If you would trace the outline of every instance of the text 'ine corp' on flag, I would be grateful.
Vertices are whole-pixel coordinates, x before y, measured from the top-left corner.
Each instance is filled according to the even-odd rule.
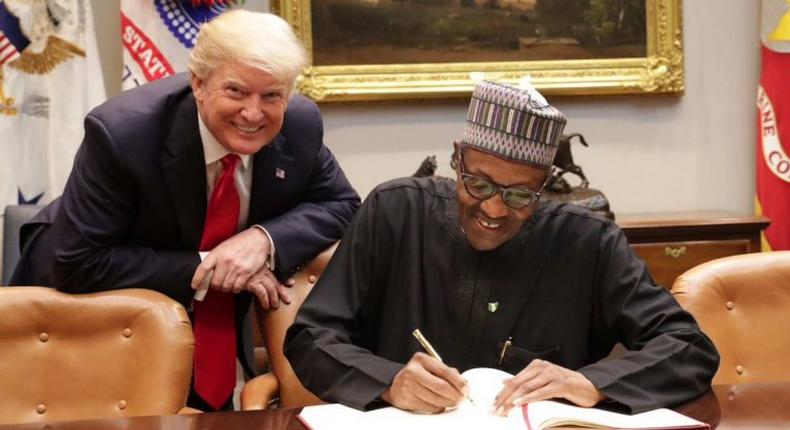
[[[758,132],[756,162],[757,212],[769,218],[771,223],[764,233],[763,247],[773,250],[790,250],[790,156],[790,82],[787,78],[790,67],[790,0],[763,0],[761,4],[761,52],[762,66],[757,98]]]

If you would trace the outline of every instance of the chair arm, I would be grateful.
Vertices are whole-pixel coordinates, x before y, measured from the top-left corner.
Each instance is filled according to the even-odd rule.
[[[270,404],[279,394],[279,382],[274,374],[270,373],[265,373],[254,378],[246,382],[243,387],[240,396],[241,410],[253,410],[268,409]]]

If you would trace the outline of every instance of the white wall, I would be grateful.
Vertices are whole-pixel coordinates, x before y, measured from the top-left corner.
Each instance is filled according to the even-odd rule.
[[[759,71],[759,2],[752,0],[687,0],[683,4],[686,83],[686,93],[682,96],[628,96],[608,98],[557,98],[550,100],[569,117],[567,131],[584,133],[591,148],[574,147],[574,159],[583,166],[593,186],[603,190],[610,199],[614,212],[642,212],[672,210],[723,209],[751,212],[754,193],[755,97]],[[326,141],[337,157],[354,185],[363,197],[378,183],[393,177],[411,174],[426,155],[437,154],[441,174],[450,175],[448,163],[452,140],[460,134],[466,110],[466,102],[442,103],[428,101],[384,105],[376,104],[322,105],[326,127]],[[111,95],[118,92],[121,67],[118,4],[104,0],[91,0],[94,10],[106,85]],[[267,9],[268,0],[250,0],[247,5]]]

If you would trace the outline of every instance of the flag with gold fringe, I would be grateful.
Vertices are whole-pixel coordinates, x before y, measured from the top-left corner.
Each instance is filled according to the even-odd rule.
[[[790,250],[790,155],[790,84],[790,14],[790,0],[762,0],[761,21],[761,49],[762,67],[757,98],[758,122],[758,132],[756,162],[756,183],[757,189],[756,208],[758,213],[768,217],[772,222],[763,235],[763,250]]]
[[[0,137],[0,205],[42,203],[49,201],[61,193],[71,169],[74,155],[83,137],[83,120],[87,112],[106,98],[96,44],[90,0],[51,1],[41,0],[0,0]]]

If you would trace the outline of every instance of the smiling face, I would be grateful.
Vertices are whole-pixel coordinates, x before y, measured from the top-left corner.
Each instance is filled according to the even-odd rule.
[[[468,193],[461,178],[460,168],[456,168],[457,174],[456,189],[459,206],[460,222],[469,243],[474,249],[481,251],[493,250],[511,239],[521,228],[524,222],[531,217],[537,205],[535,204],[517,210],[505,205],[501,191],[484,200],[478,199]],[[526,187],[536,192],[540,190],[546,178],[546,170],[502,159],[493,155],[467,148],[462,150],[464,155],[457,161],[463,164],[464,172],[481,177],[503,187]]]
[[[254,154],[273,140],[282,127],[284,114],[287,107],[286,86],[270,74],[261,70],[240,64],[226,64],[210,72],[206,78],[200,79],[193,74],[191,84],[201,118],[211,133],[226,150],[239,154]]]

